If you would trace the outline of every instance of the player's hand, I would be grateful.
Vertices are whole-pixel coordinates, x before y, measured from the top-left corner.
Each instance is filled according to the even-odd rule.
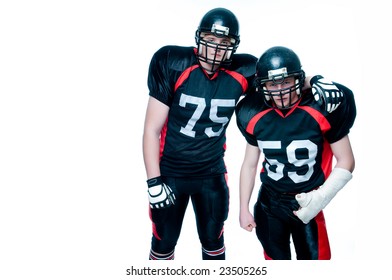
[[[296,211],[294,211],[294,214],[305,224],[309,223],[309,221],[315,217],[324,207],[324,198],[321,193],[317,190],[313,190],[313,191],[306,193],[297,194],[295,197],[299,204],[300,205],[300,209]]]
[[[147,180],[148,190],[148,194],[150,205],[151,208],[160,209],[168,207],[174,204],[175,204],[175,196],[171,188],[162,181],[161,177],[157,177]]]
[[[317,101],[320,106],[324,107],[326,111],[330,113],[337,109],[341,103],[344,97],[343,92],[338,89],[337,86],[330,81],[325,79],[322,75],[316,75],[310,79],[310,84],[312,88],[312,92],[315,100]]]
[[[244,229],[250,232],[256,227],[256,223],[255,223],[253,215],[248,211],[240,211],[240,226]]]

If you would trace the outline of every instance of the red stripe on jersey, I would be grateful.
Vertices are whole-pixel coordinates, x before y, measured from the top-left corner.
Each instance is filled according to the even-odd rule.
[[[166,119],[165,123],[161,131],[160,144],[160,153],[159,158],[161,158],[162,157],[165,144],[167,129],[167,127],[168,119]]]
[[[240,83],[240,84],[242,88],[244,93],[247,90],[248,86],[248,82],[245,77],[241,74],[237,72],[224,69],[223,70],[231,76]]]
[[[333,154],[329,143],[325,139],[324,144],[322,158],[321,167],[323,171],[325,178],[327,178],[330,173],[332,169],[332,164]],[[323,134],[327,131],[331,129],[331,125],[322,113],[315,109],[307,106],[298,106],[298,108],[302,109],[310,114],[317,122],[318,123]]]
[[[176,91],[181,84],[188,78],[191,72],[195,69],[199,67],[199,65],[193,65],[185,70],[180,76],[177,81],[174,88],[174,91]]]
[[[323,146],[323,151],[322,156],[321,167],[323,171],[325,178],[327,178],[331,172],[332,171],[333,153],[329,143],[325,139]]]
[[[249,122],[247,126],[246,131],[247,132],[250,134],[253,134],[254,130],[254,128],[256,124],[262,117],[273,109],[272,108],[263,111],[255,115]]]
[[[319,123],[321,130],[323,133],[323,134],[331,128],[330,124],[329,123],[323,114],[317,110],[311,107],[305,106],[298,106],[298,108],[302,109],[307,112]]]

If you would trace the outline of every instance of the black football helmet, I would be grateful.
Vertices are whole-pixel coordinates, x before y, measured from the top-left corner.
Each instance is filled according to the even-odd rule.
[[[198,51],[198,56],[199,60],[206,62],[211,65],[211,69],[206,69],[210,71],[217,68],[216,66],[221,65],[229,65],[231,62],[231,55],[235,52],[238,47],[240,41],[239,28],[239,23],[236,17],[230,10],[223,8],[215,8],[206,13],[203,17],[196,31],[195,38]],[[207,46],[207,42],[209,47],[214,47],[218,50],[226,52],[226,59],[223,61],[216,61],[214,57],[214,59],[209,59],[205,56],[202,55],[202,46]],[[203,37],[207,34],[211,34],[217,37],[229,37],[232,45],[222,44],[216,44],[203,40]]]
[[[257,91],[263,93],[265,102],[269,106],[277,106],[284,109],[293,107],[300,99],[302,94],[301,90],[304,84],[305,77],[305,73],[302,69],[302,66],[299,58],[295,52],[288,48],[280,46],[276,46],[265,51],[257,61],[256,70],[256,77],[255,82]],[[264,83],[272,81],[275,84],[282,84],[287,77],[295,77],[295,85],[289,89],[273,90],[267,90]],[[282,100],[282,104],[276,104],[272,96],[278,96],[282,97],[287,94],[290,94],[290,100],[289,105],[284,106]],[[291,93],[295,90],[299,98],[294,102],[291,101]]]

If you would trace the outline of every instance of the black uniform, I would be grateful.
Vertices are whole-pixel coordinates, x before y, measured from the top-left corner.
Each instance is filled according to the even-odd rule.
[[[266,258],[279,259],[291,259],[289,241],[292,234],[298,259],[330,259],[330,251],[323,213],[321,212],[306,225],[293,214],[293,210],[298,210],[299,206],[295,199],[295,195],[302,192],[308,192],[322,185],[331,172],[333,155],[330,147],[330,143],[336,142],[348,134],[354,122],[356,115],[355,101],[352,92],[347,88],[339,84],[335,83],[344,93],[346,97],[338,108],[330,114],[321,109],[310,94],[304,94],[301,101],[292,108],[286,111],[282,111],[266,106],[262,94],[255,92],[246,96],[238,105],[236,110],[237,118],[237,125],[249,144],[259,147],[265,157],[260,175],[262,184],[254,210],[254,216],[257,226],[256,233],[264,248]]]
[[[151,216],[153,226],[152,251],[169,254],[173,252],[180,234],[181,226],[188,202],[191,197],[196,218],[198,232],[203,249],[203,259],[224,258],[223,226],[228,214],[228,204],[229,194],[225,175],[226,171],[224,159],[227,126],[234,112],[236,104],[240,98],[247,90],[255,71],[256,58],[247,54],[232,54],[232,63],[228,68],[220,70],[210,76],[201,68],[195,55],[196,49],[192,47],[166,46],[155,52],[150,64],[148,80],[150,95],[170,107],[168,118],[161,134],[161,150],[160,167],[162,178],[174,191],[176,198],[176,204],[166,209],[151,209]]]

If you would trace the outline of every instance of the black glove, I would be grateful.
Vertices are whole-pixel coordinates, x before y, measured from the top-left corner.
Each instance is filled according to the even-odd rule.
[[[151,209],[152,208],[157,208],[155,209],[165,208],[170,206],[175,203],[174,202],[176,198],[171,188],[163,182],[160,176],[158,177],[152,178],[148,180],[147,179],[148,191],[148,195]]]
[[[310,81],[310,85],[311,85],[314,98],[318,103],[322,107],[328,112],[330,113],[337,109],[341,103],[344,97],[343,92],[339,90],[336,85],[332,82],[325,79],[322,75],[317,75],[312,77]]]

